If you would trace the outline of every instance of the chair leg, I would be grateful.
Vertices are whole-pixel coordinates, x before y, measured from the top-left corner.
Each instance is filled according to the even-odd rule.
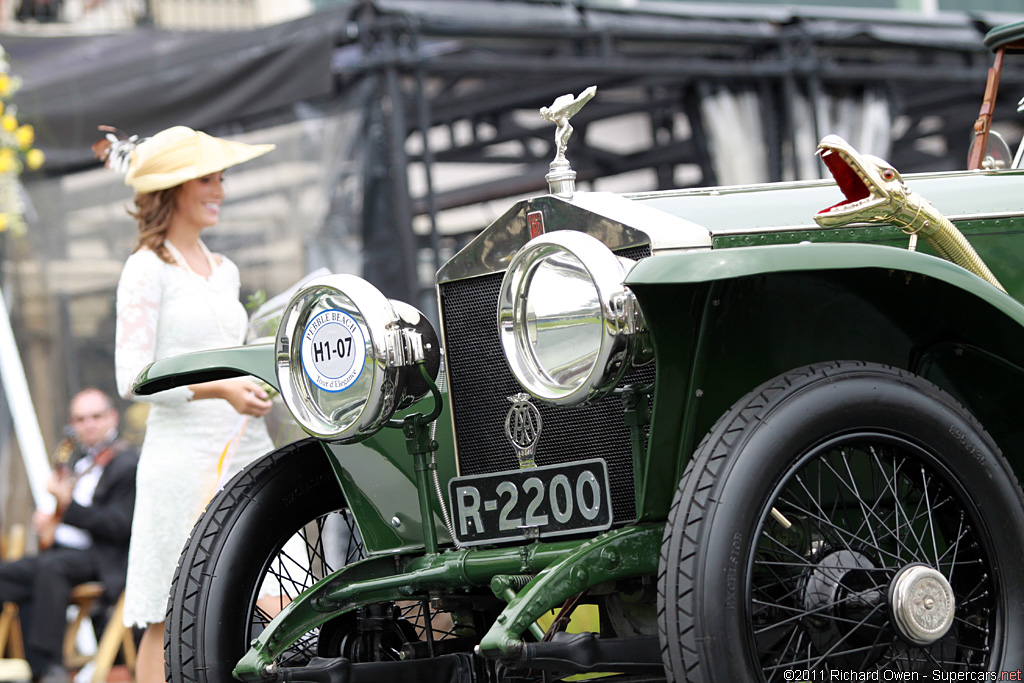
[[[3,604],[3,608],[0,612],[0,657],[9,658],[23,659],[25,655],[18,608],[15,603],[8,602]]]
[[[11,658],[24,659],[25,655],[19,612],[17,604],[10,602],[4,602],[0,613],[0,658]],[[13,561],[22,558],[25,550],[27,531],[24,524],[13,524],[7,533],[0,537],[0,557],[5,561]]]
[[[109,620],[104,630],[94,659],[95,665],[92,683],[105,683],[119,651],[123,649],[126,666],[134,673],[135,665],[135,645],[131,630],[124,626],[123,619],[124,593],[122,593],[110,614]]]
[[[63,655],[65,666],[70,669],[78,669],[92,658],[88,655],[83,655],[78,652],[77,641],[77,637],[78,631],[81,627],[83,622],[91,610],[91,605],[80,606],[77,614],[65,631],[63,646]]]
[[[103,585],[97,582],[86,582],[73,587],[70,597],[70,603],[78,608],[77,614],[65,630],[63,646],[63,657],[65,666],[69,669],[78,669],[92,659],[92,654],[81,654],[78,650],[78,643],[79,631],[87,617],[91,615],[97,602],[103,595]]]
[[[4,603],[0,615],[0,658],[4,658],[7,654],[7,650],[8,640],[11,633],[13,619],[17,616],[15,611],[17,607],[11,603]],[[9,609],[13,606],[13,610]]]
[[[129,671],[134,674],[136,668],[137,650],[134,633],[132,628],[124,627],[122,639],[122,651],[125,664]]]

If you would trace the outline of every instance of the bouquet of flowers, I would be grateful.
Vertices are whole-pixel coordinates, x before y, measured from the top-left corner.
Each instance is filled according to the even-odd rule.
[[[0,232],[11,230],[17,234],[24,233],[24,203],[18,178],[24,169],[35,170],[43,165],[44,153],[33,146],[35,135],[33,126],[19,123],[17,116],[17,107],[9,101],[21,86],[21,79],[11,74],[6,52],[0,46]]]

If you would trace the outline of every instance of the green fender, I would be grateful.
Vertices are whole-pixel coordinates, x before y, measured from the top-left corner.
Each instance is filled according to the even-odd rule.
[[[256,344],[256,345],[199,351],[158,360],[146,367],[135,380],[133,392],[138,395],[149,395],[174,387],[234,377],[251,375],[279,390],[274,364],[274,344]]]
[[[638,473],[638,510],[641,522],[664,519],[677,483],[702,436],[735,401],[762,382],[801,365],[842,358],[873,361],[915,371],[950,392],[974,414],[999,443],[1019,476],[1024,475],[1024,453],[1016,453],[1013,444],[1024,443],[1024,408],[1016,397],[1024,385],[1024,305],[961,267],[940,258],[891,246],[863,243],[798,243],[708,250],[663,252],[636,263],[625,279],[644,311],[658,360],[654,402],[645,469]]]
[[[639,262],[627,275],[626,284],[632,287],[656,284],[691,284],[733,279],[753,275],[782,272],[842,270],[868,268],[909,272],[940,280],[969,292],[990,303],[1024,327],[1024,305],[968,271],[946,260],[915,251],[873,244],[833,243],[801,243],[660,254]]]

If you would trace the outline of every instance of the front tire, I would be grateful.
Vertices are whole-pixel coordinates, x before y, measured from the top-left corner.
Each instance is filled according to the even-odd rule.
[[[1024,542],[1024,504],[1016,478],[991,438],[963,408],[935,386],[914,375],[875,363],[839,362],[800,368],[766,383],[736,403],[709,432],[688,465],[667,519],[659,576],[659,625],[667,674],[676,681],[745,681],[824,680],[833,671],[1014,671],[1024,665],[1020,643],[1024,641],[1024,577],[1019,569]]]
[[[307,441],[288,446],[259,459],[237,475],[215,496],[196,525],[182,553],[171,589],[166,625],[165,650],[166,677],[172,683],[222,683],[233,680],[231,672],[252,639],[287,602],[334,568],[363,557],[362,547],[324,450]],[[317,655],[317,633],[313,632],[297,642],[279,664],[300,664]],[[341,547],[325,546],[325,538],[343,538]]]

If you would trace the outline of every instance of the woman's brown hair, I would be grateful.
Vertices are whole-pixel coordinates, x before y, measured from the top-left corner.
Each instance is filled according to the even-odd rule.
[[[174,187],[149,193],[139,194],[135,196],[136,211],[128,211],[138,221],[139,233],[135,251],[145,247],[151,249],[163,262],[174,263],[173,258],[164,246],[164,242],[175,208],[175,197],[179,186]]]

